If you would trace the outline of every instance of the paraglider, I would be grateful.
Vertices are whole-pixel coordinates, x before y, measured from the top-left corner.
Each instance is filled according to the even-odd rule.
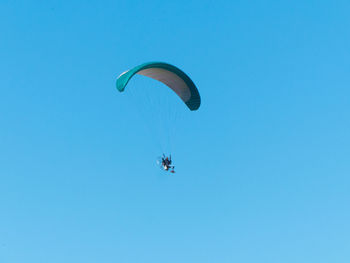
[[[163,83],[174,91],[183,101],[191,111],[197,110],[200,106],[201,101],[200,96],[198,90],[193,82],[183,71],[176,67],[172,65],[166,63],[160,62],[148,62],[135,67],[123,73],[118,77],[116,85],[118,90],[121,92],[123,92],[129,81],[135,74],[137,74],[149,77],[159,81]]]
[[[188,75],[178,68],[170,64],[162,62],[149,62],[137,66],[120,74],[117,79],[116,86],[119,92],[123,92],[129,82],[135,74],[142,75],[159,81],[164,84],[168,87],[184,102],[188,109],[192,111],[196,111],[200,107],[201,101],[200,95],[197,88],[193,82]],[[171,155],[168,157],[163,154],[163,157],[158,160],[160,167],[165,171],[170,171],[171,173],[175,173],[174,168],[176,167],[172,165]]]

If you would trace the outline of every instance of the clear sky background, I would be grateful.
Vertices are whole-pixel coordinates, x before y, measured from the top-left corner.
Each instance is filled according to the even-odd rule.
[[[349,262],[350,258],[350,47],[350,1],[257,1],[211,1],[205,0],[163,1],[19,1],[0,0],[0,263],[143,262],[160,263],[187,262],[238,262],[242,263]],[[193,116],[191,124],[182,127],[182,138],[175,142],[178,148],[176,177],[158,171],[154,163],[156,157],[150,141],[144,138],[144,129],[136,122],[125,94],[118,93],[115,88],[116,77],[127,69],[141,63],[154,60],[165,61],[180,67],[192,77],[201,92],[203,105]]]

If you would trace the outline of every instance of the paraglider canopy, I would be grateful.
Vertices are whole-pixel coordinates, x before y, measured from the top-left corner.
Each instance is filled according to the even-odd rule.
[[[185,103],[189,109],[193,111],[197,110],[200,106],[201,102],[200,96],[198,90],[193,82],[183,71],[176,67],[167,63],[161,62],[148,62],[135,67],[123,73],[118,77],[116,85],[118,90],[121,92],[123,92],[129,81],[135,74],[146,76],[159,81],[163,83],[174,91],[181,99]]]

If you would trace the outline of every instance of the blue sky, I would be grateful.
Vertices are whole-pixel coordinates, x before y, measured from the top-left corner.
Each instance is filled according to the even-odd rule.
[[[349,85],[350,81],[350,5],[348,1],[77,1],[15,1],[1,0],[0,8],[0,262],[8,263],[105,262],[269,262],[349,262],[350,258],[350,161]],[[168,62],[182,68],[196,82],[202,97],[202,107],[180,132],[177,141],[177,173],[174,177],[159,172],[154,163],[156,153],[142,126],[136,122],[126,94],[119,94],[115,88],[116,77],[125,70],[140,63],[155,60]]]

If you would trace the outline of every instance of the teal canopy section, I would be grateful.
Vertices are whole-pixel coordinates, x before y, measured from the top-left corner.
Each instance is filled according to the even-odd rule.
[[[174,91],[184,102],[190,110],[195,111],[200,107],[201,101],[200,95],[193,81],[189,77],[188,75],[178,68],[170,64],[162,62],[148,62],[135,67],[121,74],[118,78],[116,83],[117,89],[121,92],[123,92],[129,81],[135,74],[146,76],[159,81],[163,83]]]

